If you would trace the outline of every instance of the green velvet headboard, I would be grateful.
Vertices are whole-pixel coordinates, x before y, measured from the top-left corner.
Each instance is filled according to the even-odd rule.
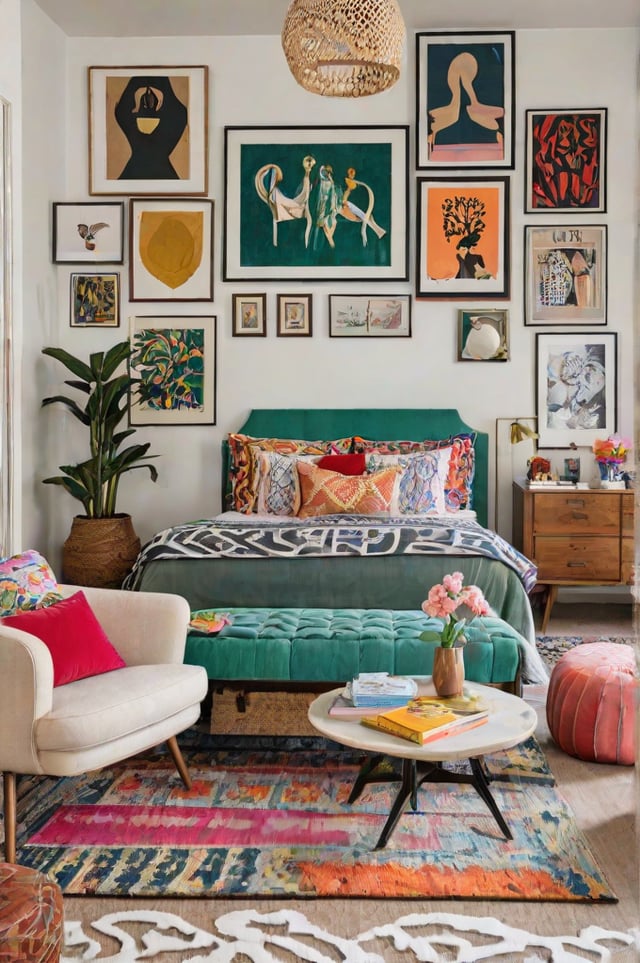
[[[488,434],[480,432],[465,423],[455,409],[253,409],[238,431],[256,437],[275,437],[314,440],[340,438],[357,435],[367,438],[382,440],[403,439],[419,441],[426,439],[438,439],[462,432],[475,432],[475,466],[473,507],[481,524],[486,526],[488,518]],[[229,458],[228,442],[224,441],[222,451],[223,499],[228,476]]]

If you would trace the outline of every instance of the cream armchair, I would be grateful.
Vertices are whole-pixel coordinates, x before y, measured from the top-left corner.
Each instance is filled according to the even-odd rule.
[[[53,666],[48,647],[30,633],[0,624],[0,769],[3,773],[5,857],[8,862],[16,861],[16,774],[39,774],[51,776],[73,776],[117,762],[166,741],[185,787],[192,784],[175,736],[196,722],[207,690],[207,674],[203,667],[182,664],[190,612],[186,599],[176,595],[82,587],[87,600],[110,641],[126,663],[127,667],[53,688]],[[79,591],[79,586],[62,586],[65,597]]]

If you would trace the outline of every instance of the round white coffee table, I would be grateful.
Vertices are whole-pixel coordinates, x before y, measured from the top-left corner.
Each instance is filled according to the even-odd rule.
[[[376,775],[376,768],[386,755],[403,759],[400,788],[375,849],[384,848],[409,799],[413,809],[417,809],[417,789],[424,781],[472,784],[488,807],[506,838],[511,839],[512,835],[491,793],[482,758],[487,753],[511,748],[528,738],[534,731],[538,722],[536,711],[519,697],[495,688],[474,683],[465,683],[465,689],[479,693],[489,707],[489,719],[486,723],[455,735],[447,736],[423,746],[395,736],[366,727],[356,719],[347,719],[330,716],[327,712],[342,689],[336,689],[322,694],[311,703],[308,712],[309,723],[321,734],[341,744],[373,754],[363,765],[348,800],[354,802],[368,782],[397,780],[397,775]],[[458,772],[443,768],[442,763],[467,759],[471,767],[471,773]]]

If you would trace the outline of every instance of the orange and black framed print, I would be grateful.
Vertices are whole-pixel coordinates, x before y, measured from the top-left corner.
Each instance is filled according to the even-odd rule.
[[[216,423],[216,316],[202,317],[198,316],[178,317],[139,316],[130,318],[130,335],[131,351],[129,366],[132,383],[129,398],[129,424],[137,426],[211,425]]]
[[[233,318],[232,335],[242,337],[266,337],[266,293],[253,294],[247,293],[234,293],[233,298]]]
[[[206,195],[208,166],[208,66],[96,66],[88,68],[89,99],[89,191],[91,195],[109,194],[130,195]]]
[[[120,201],[115,202],[54,202],[52,221],[52,259],[54,263],[83,263],[100,264],[111,263],[122,264],[124,260],[124,203]]]
[[[129,299],[134,302],[143,301],[213,301],[213,216],[214,204],[213,200],[184,198],[180,199],[131,199],[129,224]]]
[[[312,336],[312,294],[277,294],[277,336]]]
[[[418,170],[514,168],[515,86],[515,31],[481,31],[477,32],[424,32],[416,34],[416,165]]]
[[[70,326],[79,328],[92,327],[118,327],[120,323],[119,302],[119,274],[96,274],[72,273],[70,277]]]
[[[526,111],[525,150],[526,165],[524,209],[526,213],[551,213],[558,211],[589,214],[606,212],[606,174],[607,108],[589,109],[531,109]]]
[[[536,326],[607,325],[607,226],[574,224],[525,226],[524,242],[525,258],[525,325]]]
[[[407,294],[393,295],[376,294],[368,295],[329,295],[329,337],[411,337],[411,296]]]
[[[509,178],[505,177],[486,177],[418,178],[417,217],[417,245],[416,298],[459,299],[508,298],[510,281]]]

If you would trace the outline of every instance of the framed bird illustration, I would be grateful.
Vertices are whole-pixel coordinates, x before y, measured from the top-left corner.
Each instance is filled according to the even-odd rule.
[[[52,259],[54,263],[63,263],[122,264],[124,259],[124,202],[53,202],[53,218]]]

